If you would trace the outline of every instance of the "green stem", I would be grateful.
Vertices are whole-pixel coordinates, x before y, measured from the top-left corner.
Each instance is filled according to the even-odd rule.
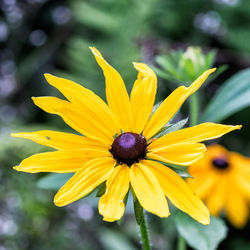
[[[143,211],[142,211],[140,227],[141,236],[143,248],[145,250],[151,250],[151,247],[149,238],[149,234],[148,232],[146,219]]]
[[[134,212],[136,221],[140,228],[141,238],[142,242],[143,250],[151,250],[151,246],[149,236],[148,227],[147,229],[147,224],[143,209],[138,200],[134,192],[132,187],[131,186],[131,191],[133,196],[134,206]]]
[[[185,241],[183,237],[179,236],[178,241],[177,250],[186,250],[186,245]]]
[[[191,98],[190,101],[190,126],[194,126],[198,124],[198,95],[199,94],[196,93],[192,94],[190,98]]]

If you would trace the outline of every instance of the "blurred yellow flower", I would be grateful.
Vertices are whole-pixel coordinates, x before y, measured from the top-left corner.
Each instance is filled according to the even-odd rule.
[[[250,192],[250,158],[245,157],[237,153],[228,151],[223,147],[219,145],[212,145],[207,148],[206,156],[190,166],[189,173],[195,178],[187,180],[192,188],[201,199],[205,201],[212,215],[218,216],[221,211],[225,211],[226,215],[229,220],[235,227],[240,228],[244,226],[248,219],[249,214]]]
[[[188,96],[195,92],[215,69],[208,70],[187,88],[183,86],[178,88],[162,102],[155,112],[151,115],[156,93],[157,79],[153,71],[146,65],[142,63],[134,63],[134,67],[138,72],[138,77],[135,82],[129,98],[125,85],[119,73],[105,61],[100,52],[94,48],[90,48],[97,62],[102,69],[106,80],[106,97],[108,105],[91,91],[71,81],[53,76],[49,74],[45,74],[47,81],[61,92],[68,100],[63,100],[53,97],[41,97],[33,98],[34,103],[47,112],[61,116],[64,121],[81,135],[46,130],[28,133],[17,133],[12,136],[26,138],[58,150],[53,152],[48,152],[34,155],[22,161],[19,166],[13,167],[18,171],[34,173],[39,172],[55,172],[60,173],[77,172],[59,191],[54,198],[54,203],[58,206],[64,206],[85,196],[102,183],[106,181],[106,192],[99,200],[99,211],[106,221],[114,221],[120,219],[124,212],[125,206],[123,201],[131,185],[138,200],[144,209],[161,217],[166,217],[170,215],[166,197],[177,207],[187,213],[202,224],[209,224],[209,212],[198,196],[194,195],[190,188],[183,179],[172,170],[157,161],[187,166],[202,157],[206,149],[204,145],[198,142],[219,137],[228,132],[240,128],[240,126],[230,126],[208,123],[170,133],[158,139],[154,137],[170,120],[178,110]]]

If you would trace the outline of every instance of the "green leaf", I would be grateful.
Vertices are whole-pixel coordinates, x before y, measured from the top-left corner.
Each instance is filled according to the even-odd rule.
[[[106,182],[103,182],[99,187],[99,188],[97,192],[96,197],[100,197],[105,193],[106,189]]]
[[[213,50],[208,53],[207,54],[205,57],[205,65],[206,69],[207,69],[211,68],[214,64],[216,53],[217,53],[216,50]]]
[[[159,161],[157,162],[159,162],[163,165],[171,169],[176,172],[179,176],[186,178],[193,178],[188,172],[188,168],[185,166],[183,166],[172,164]]]
[[[186,119],[181,120],[178,122],[174,124],[167,124],[153,137],[155,138],[159,138],[167,134],[168,133],[169,133],[182,129],[184,127],[188,120],[188,118],[184,118]]]
[[[174,171],[180,176],[184,178],[194,178],[186,171],[188,170],[179,170],[175,169]]]
[[[99,238],[104,247],[105,250],[115,250],[119,249],[120,250],[134,250],[136,249],[128,239],[125,235],[117,231],[105,228],[105,230],[103,227],[99,234]]]
[[[219,122],[225,119],[231,115],[241,110],[246,107],[250,106],[250,69],[246,69],[238,73],[225,82],[211,102],[210,102],[205,111],[201,120],[204,122],[208,121],[215,122]]]
[[[160,69],[153,66],[152,67],[152,68],[156,74],[157,76],[169,81],[176,82],[176,80],[170,73],[166,72],[165,71]]]
[[[144,215],[143,214],[143,209],[138,200],[132,188],[131,187],[131,192],[133,196],[134,209],[134,213],[137,224],[140,226]]]
[[[57,190],[62,186],[72,177],[74,173],[68,173],[64,174],[52,173],[53,174],[49,174],[41,178],[40,179],[37,184],[38,186],[39,187],[43,189],[53,190]]]
[[[165,132],[165,134],[173,132],[181,129],[185,126],[188,121],[188,117],[184,119],[183,119],[167,128]]]
[[[151,117],[154,113],[159,107],[162,103],[162,101],[161,101],[157,103],[153,106],[151,115]]]
[[[183,237],[189,246],[197,250],[213,250],[217,249],[221,241],[226,238],[227,230],[226,226],[222,219],[211,217],[210,224],[205,226],[199,223],[190,217],[186,214],[180,211],[177,211],[174,217],[176,224],[178,233]]]
[[[225,71],[228,69],[228,65],[220,65],[222,66],[218,67],[216,71],[211,75],[209,77],[206,81],[206,82],[205,86],[207,87],[210,83],[211,82],[215,79]],[[208,67],[206,69],[210,68],[212,67]]]
[[[143,209],[140,204],[138,200],[136,200],[138,199],[134,200],[134,212],[137,224],[140,225],[141,225],[143,213]]]

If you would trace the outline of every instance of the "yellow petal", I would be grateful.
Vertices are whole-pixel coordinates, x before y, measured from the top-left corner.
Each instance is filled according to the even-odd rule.
[[[231,185],[229,188],[227,197],[226,206],[226,214],[229,220],[236,228],[240,228],[244,227],[248,219],[249,213],[249,209],[247,201],[244,198],[241,193],[238,189]]]
[[[139,71],[138,75],[131,92],[130,98],[132,113],[132,132],[140,134],[145,126],[151,114],[154,103],[157,85],[157,80],[156,76],[152,70],[146,65],[142,63],[134,63],[134,67]]]
[[[168,145],[186,142],[200,142],[202,141],[214,139],[220,137],[225,134],[231,131],[242,128],[240,127],[242,126],[238,125],[234,126],[211,123],[204,123],[196,126],[183,129],[167,134],[162,137],[158,139],[153,140],[153,142],[149,145],[148,149],[150,150],[154,150],[161,147]]]
[[[250,203],[250,177],[248,176],[239,175],[235,176],[235,182],[238,187],[238,188],[241,192],[249,201]]]
[[[225,207],[226,197],[228,193],[228,189],[229,185],[228,181],[227,176],[222,173],[220,176],[219,180],[214,187],[212,191],[208,196],[206,200],[207,207],[208,207],[211,214],[215,216],[218,216],[221,210]]]
[[[66,149],[77,149],[84,148],[89,146],[93,146],[97,148],[104,148],[102,149],[108,148],[108,146],[83,136],[77,135],[70,133],[46,130],[42,130],[40,131],[32,132],[12,133],[11,135],[14,137],[24,138],[29,139],[33,141],[42,145],[51,147],[57,149],[65,150]]]
[[[210,160],[209,153],[209,147],[207,147],[207,151],[205,152],[204,157],[203,157],[198,161],[188,167],[188,172],[189,172],[191,176],[200,178],[201,177],[206,176],[211,170],[211,163],[213,159],[212,157]]]
[[[54,198],[54,202],[56,206],[64,206],[69,204],[83,197],[92,191],[96,187],[106,180],[112,172],[113,167],[115,166],[116,162],[113,158],[109,157],[103,158],[98,158],[91,161],[86,164],[83,169],[79,170],[58,192]]]
[[[234,152],[230,152],[229,157],[230,162],[234,167],[236,171],[242,175],[243,175],[248,178],[248,179],[250,183],[250,158],[248,157],[246,157],[238,153]]]
[[[140,163],[131,166],[130,171],[130,180],[134,191],[138,200],[143,208],[150,212],[155,214],[161,217],[166,217],[170,215],[169,210],[167,202],[165,196],[159,183],[156,178],[153,174],[147,167]]]
[[[49,172],[64,173],[75,172],[79,170],[80,168],[84,167],[85,163],[89,161],[95,157],[107,157],[111,156],[108,150],[102,150],[88,147],[84,149],[64,150],[60,151],[41,153],[33,155],[25,159],[21,162],[19,166],[15,166],[14,169],[18,171],[33,173],[42,172]]]
[[[96,48],[92,47],[90,47],[91,50],[94,55],[97,62],[102,69],[105,77],[106,85],[106,97],[109,107],[118,120],[123,131],[128,132],[126,131],[130,131],[131,117],[131,109],[130,105],[129,98],[125,85],[122,78],[118,72],[110,65],[106,62],[102,55]]]
[[[129,189],[129,167],[126,165],[120,165],[114,169],[112,173],[109,177],[106,184],[106,193],[100,198],[99,203],[99,213],[103,216],[105,221],[114,222],[112,221],[118,220],[122,217],[124,213],[125,207],[123,200],[127,193]]]
[[[209,173],[208,171],[206,172],[202,175],[197,175],[191,174],[193,173],[189,171],[189,172],[193,178],[189,178],[188,177],[187,182],[191,188],[202,200],[206,199],[207,196],[211,194],[214,186],[218,181],[218,175],[211,171]],[[203,166],[204,165],[200,165],[201,169]]]
[[[209,211],[199,198],[200,197],[196,196],[184,180],[177,174],[172,170],[170,168],[166,167],[161,164],[157,162],[145,160],[141,162],[150,169],[149,170],[155,175],[157,179],[160,184],[163,191],[169,200],[178,208],[188,214],[196,220],[203,224],[209,224]]]
[[[117,131],[112,128],[108,122],[104,124],[100,123],[93,114],[91,110],[78,109],[74,105],[67,101],[62,100],[55,97],[33,97],[32,99],[36,105],[45,111],[49,113],[56,114],[62,117],[65,122],[71,127],[80,133],[90,138],[104,142],[106,144],[112,144],[113,140],[113,136]]]
[[[147,153],[147,158],[167,162],[165,163],[170,163],[174,164],[187,166],[193,163],[203,157],[206,150],[206,148],[204,144],[198,143],[185,143],[181,144],[176,144],[161,148],[158,148],[157,150]]]
[[[231,166],[232,164],[233,170],[231,174],[231,178],[233,178],[233,183],[235,183],[242,194],[250,201],[250,160],[249,158],[234,152],[230,152],[229,159]]]
[[[101,123],[104,127],[108,124],[112,135],[119,132],[119,126],[114,116],[109,108],[105,102],[92,91],[72,81],[62,78],[54,76],[50,74],[44,74],[45,77],[49,84],[50,84],[59,90],[71,103],[75,105],[77,109],[81,110],[83,112],[91,113],[91,115],[96,122]]]
[[[186,99],[198,89],[211,73],[215,71],[215,69],[211,69],[206,71],[196,80],[187,88],[183,86],[181,86],[178,88],[173,92],[166,98],[155,112],[150,119],[143,132],[143,135],[148,139],[155,135],[165,124],[167,124],[174,115],[178,110]]]

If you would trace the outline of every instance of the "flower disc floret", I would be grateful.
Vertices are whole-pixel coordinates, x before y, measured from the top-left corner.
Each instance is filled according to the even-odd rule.
[[[223,170],[228,168],[229,166],[228,160],[224,157],[216,157],[218,158],[214,158],[212,161],[213,166],[217,169]]]
[[[130,132],[126,133],[124,133],[115,138],[110,151],[112,154],[114,159],[116,159],[118,163],[122,163],[126,164],[130,167],[133,163],[140,162],[138,161],[144,159],[146,154],[147,148],[146,138],[142,135]]]

